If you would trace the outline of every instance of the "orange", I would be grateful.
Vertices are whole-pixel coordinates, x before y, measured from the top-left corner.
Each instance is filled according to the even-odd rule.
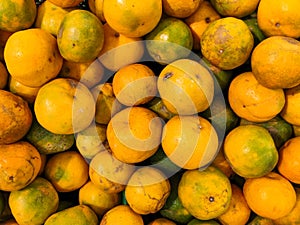
[[[58,48],[63,58],[70,61],[75,62],[89,62],[95,60],[99,54],[103,46],[104,40],[103,26],[101,22],[92,12],[85,10],[76,9],[66,14],[61,22],[57,36],[57,42]],[[76,33],[76,35],[73,34]]]
[[[210,1],[200,1],[199,7],[197,9],[193,14],[183,20],[188,25],[191,30],[193,37],[193,49],[196,50],[200,50],[200,43],[201,37],[204,31],[210,23],[221,18],[219,14],[212,5]]]
[[[41,87],[32,87],[24,85],[12,77],[10,75],[8,82],[8,87],[9,91],[21,97],[29,103],[32,104],[34,101],[40,88]]]
[[[300,92],[300,84],[292,88],[286,89],[285,92],[286,103],[281,113],[280,114],[283,119],[289,123],[295,126],[299,126],[300,124],[300,117],[298,113],[299,112]]]
[[[232,198],[231,198],[229,207],[226,212],[217,217],[218,221],[220,221],[222,225],[223,224],[247,224],[248,219],[249,221],[251,211],[244,197],[243,192],[241,188],[235,184],[231,183],[232,194]]]
[[[163,12],[167,15],[174,17],[181,18],[185,18],[189,16],[195,12],[199,6],[203,1],[204,0],[189,0],[185,1],[171,0],[162,0],[163,6]]]
[[[296,192],[294,188],[290,182],[285,178],[279,174],[274,172],[271,172],[266,175],[261,177],[255,178],[250,178],[245,181],[243,188],[243,193],[248,205],[253,212],[260,216],[275,220],[279,218],[287,215],[291,212],[294,207],[296,203]]]
[[[13,32],[19,31],[21,30],[30,28],[33,24],[35,20],[37,12],[36,6],[34,0],[4,0],[6,1],[1,1],[0,6],[0,29],[3,30]]]
[[[120,203],[120,195],[117,193],[108,193],[98,187],[90,181],[89,180],[86,184],[79,189],[79,196],[78,194],[79,200],[79,204],[83,204],[89,206],[98,216],[102,216],[109,210]]]
[[[279,173],[289,180],[290,181],[297,184],[300,184],[300,171],[299,167],[300,161],[300,157],[297,151],[298,147],[300,143],[300,137],[293,137],[284,143],[284,145],[280,148],[279,153],[279,160],[277,166]]]
[[[103,22],[105,22],[106,21],[103,14],[103,0],[89,0],[88,3],[89,8],[91,12],[92,12]]]
[[[245,63],[248,59],[254,46],[254,39],[252,34],[246,23],[242,20],[234,17],[225,17],[212,22],[208,26],[203,33],[200,41],[201,47],[201,51],[203,55],[209,62],[218,67],[225,70],[230,70],[238,67]]]
[[[223,16],[230,16],[240,18],[245,17],[255,12],[260,1],[260,0],[212,0],[211,2],[215,9]]]
[[[150,32],[158,23],[161,18],[162,14],[162,0],[151,0],[144,2],[137,0],[117,1],[119,0],[103,0],[103,13],[107,23],[116,31],[126,36],[131,37],[141,37]]]
[[[296,0],[280,0],[276,1],[268,0],[261,0],[258,6],[257,13],[257,19],[259,28],[263,31],[265,35],[270,36],[286,36],[296,38],[300,37],[299,25],[300,21],[300,17],[298,11],[299,6],[300,8],[300,2]]]
[[[116,72],[113,77],[112,86],[114,94],[119,102],[124,105],[129,106],[144,104],[152,100],[157,93],[157,80],[155,75],[153,71],[147,66],[140,63],[135,63],[123,67]]]
[[[213,160],[211,165],[212,165],[216,167],[222,171],[228,178],[231,178],[234,174],[232,168],[229,163],[226,159],[224,155],[224,146],[222,145],[217,154],[214,160]]]
[[[45,222],[44,225],[49,225],[62,224],[66,225],[81,224],[98,225],[100,223],[96,214],[91,208],[86,205],[78,204],[79,205],[72,206],[56,212],[49,216]]]
[[[87,87],[81,83],[73,79],[67,78],[57,78],[42,86],[39,90],[34,103],[34,110],[37,120],[44,128],[53,133],[60,134],[71,134],[79,132],[89,126],[93,119],[95,114],[95,104],[93,96]]]
[[[6,87],[8,80],[8,72],[5,65],[1,62],[0,63],[0,89],[4,89]]]
[[[255,215],[251,221],[249,221],[248,225],[274,225],[274,224],[273,220],[272,220],[268,218],[263,217],[256,215]]]
[[[0,144],[6,144],[13,143],[22,139],[26,134],[29,130],[31,126],[33,117],[32,112],[27,102],[22,98],[13,93],[6,90],[0,90],[0,119],[1,117],[0,124]]]
[[[79,5],[79,3],[80,3],[84,0],[47,0],[54,4],[60,7],[65,8],[74,7]]]
[[[161,71],[158,78],[157,83],[158,91],[166,108],[171,112],[175,114],[184,115],[192,115],[205,110],[209,107],[213,99],[214,91],[214,81],[210,72],[204,65],[191,59],[179,59],[165,66]]]
[[[0,221],[0,225],[19,225],[16,221],[16,220],[12,218],[5,221],[1,222]]]
[[[232,197],[232,191],[230,181],[225,174],[215,167],[210,166],[203,170],[197,170],[199,169],[185,171],[182,176],[178,186],[178,196],[183,205],[186,209],[189,212],[197,219],[204,220],[208,220],[213,219],[219,216],[224,213],[229,207],[230,201]]]
[[[113,155],[119,160],[126,163],[136,163],[141,162],[153,155],[157,150],[160,144],[161,139],[162,127],[163,125],[161,119],[152,111],[144,107],[138,106],[128,107],[115,114],[112,118],[108,124],[107,129],[107,139]]]
[[[35,180],[39,173],[42,166],[42,161],[41,156],[37,149],[33,145],[28,142],[24,141],[20,141],[10,144],[4,144],[0,145],[0,175],[1,173],[0,182],[0,190],[9,192],[14,191],[20,190],[24,188],[28,185]]]
[[[300,65],[297,63],[300,58],[300,42],[294,38],[281,36],[272,36],[261,41],[253,50],[251,57],[251,65],[252,71],[254,75],[260,84],[266,87],[274,89],[283,88],[290,88],[296,86],[300,83],[300,71],[299,73]]]
[[[220,223],[215,220],[211,219],[212,220],[203,220],[193,219],[186,225],[220,225]]]
[[[77,133],[76,134],[76,146],[78,150],[85,159],[92,159],[95,155],[101,151],[106,150],[107,146],[106,137],[106,125],[95,123],[91,123],[90,126],[83,130]]]
[[[127,183],[130,177],[135,170],[135,166],[131,164],[127,164],[116,159],[113,154],[107,150],[101,151],[94,156],[90,162],[89,171],[89,177],[92,183],[107,193],[118,193],[124,190]]]
[[[105,214],[102,218],[100,222],[100,225],[115,225],[119,224],[126,225],[144,225],[143,219],[141,215],[137,213],[136,213],[127,205],[118,205],[111,209],[107,212]]]
[[[285,95],[283,89],[271,89],[264,86],[259,83],[256,79],[252,72],[244,72],[237,75],[230,83],[228,93],[228,99],[231,107],[234,112],[240,117],[253,122],[264,122],[269,120],[273,118],[280,113],[283,108],[285,104]]]
[[[59,199],[58,193],[50,182],[46,179],[41,177],[37,177],[33,182],[24,188],[20,190],[11,192],[8,200],[11,211],[14,218],[18,224],[30,225],[34,225],[43,224],[48,217],[58,209]]]
[[[272,171],[275,167],[278,161],[278,152],[273,139],[271,135],[266,128],[256,125],[240,125],[229,132],[224,141],[224,151],[225,157],[231,166],[234,172],[241,176],[245,178],[249,178],[260,177],[265,175]]]
[[[81,187],[87,182],[88,178],[88,165],[84,158],[77,151],[71,150],[69,151],[61,152],[54,155],[48,160],[45,166],[44,172],[45,176],[53,185],[57,191],[62,192],[69,192],[77,190]]]
[[[178,18],[165,16],[161,19],[156,27],[150,32],[145,36],[146,43],[146,48],[150,56],[157,62],[161,64],[167,64],[172,62],[178,59],[186,58],[190,55],[193,44],[193,37],[190,29],[188,25],[182,20]]]
[[[48,32],[39,28],[32,28],[13,33],[7,41],[4,50],[4,57],[8,71],[12,77],[22,84],[32,87],[39,87],[57,76],[62,66],[63,60],[58,50],[57,45],[56,38]]]
[[[273,220],[274,224],[277,225],[284,225],[299,224],[300,222],[300,191],[299,187],[295,187],[296,195],[296,204],[292,210],[289,214],[283,217]]]
[[[156,219],[155,219],[149,223],[147,224],[150,225],[176,225],[176,223],[168,219],[164,218],[158,218]]]
[[[44,1],[39,7],[38,6],[36,19],[34,25],[35,27],[43,29],[49,32],[56,37],[57,36],[60,24],[66,14],[73,9],[64,9],[52,3],[51,1],[47,0],[48,1]]]
[[[98,60],[96,60],[89,62],[81,63],[64,60],[63,63],[59,76],[65,78],[72,78],[78,81],[79,81],[85,85],[89,88],[91,88],[98,84],[104,76],[104,68]]]
[[[166,176],[158,169],[150,166],[146,166],[138,169],[133,173],[129,180],[125,189],[125,197],[128,204],[132,209],[134,211],[139,214],[145,215],[158,212],[165,204],[167,199],[170,194],[171,186],[170,188],[170,183]]]
[[[199,116],[175,116],[168,120],[163,129],[162,139],[161,143],[163,150],[170,160],[178,166],[187,169],[192,169],[203,168],[207,166],[213,160],[217,153],[218,149],[218,137],[216,132],[214,128],[209,121]]]
[[[118,32],[111,27],[108,23],[103,24],[104,36],[104,42],[103,47],[100,52],[98,59],[106,68],[112,71],[116,71],[125,66],[130,64],[135,63],[140,61],[144,53],[144,46],[142,42],[142,37],[129,37],[123,34]]]
[[[112,83],[105,82],[107,83],[101,83],[93,87],[91,91],[96,101],[96,106],[95,121],[100,124],[105,124],[106,126],[109,122],[112,116],[123,108],[123,106],[116,98],[113,92],[113,90]]]

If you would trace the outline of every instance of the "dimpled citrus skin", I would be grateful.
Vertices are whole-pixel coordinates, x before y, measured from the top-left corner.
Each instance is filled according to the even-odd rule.
[[[218,67],[225,70],[230,70],[235,68],[244,64],[249,57],[253,48],[254,44],[254,39],[248,27],[243,20],[237,18],[231,17],[225,17],[210,23],[206,30],[203,33],[201,37],[201,51],[204,57],[208,59],[209,62]]]

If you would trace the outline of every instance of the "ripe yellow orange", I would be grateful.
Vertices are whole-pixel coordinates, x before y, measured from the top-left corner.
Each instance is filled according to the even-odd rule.
[[[110,193],[106,192],[102,189],[97,187],[92,181],[88,181],[87,183],[82,186],[79,190],[78,198],[79,202],[79,204],[83,204],[89,206],[98,216],[102,216],[109,210],[120,203],[120,198],[121,200],[119,193]]]
[[[300,42],[294,38],[281,36],[272,36],[265,39],[258,44],[253,50],[251,57],[251,68],[254,75],[260,84],[266,87],[274,89],[283,88],[291,88],[300,84],[300,76],[298,60],[300,59]]]
[[[115,114],[112,118],[108,124],[107,129],[107,139],[112,152],[115,157],[119,160],[126,163],[136,163],[141,162],[153,155],[157,150],[160,144],[163,123],[156,113],[144,107],[140,106],[135,106],[131,107],[128,107]]]
[[[257,11],[257,19],[259,28],[263,31],[265,35],[270,36],[284,36],[296,38],[300,37],[299,25],[300,21],[300,16],[298,12],[298,8],[300,7],[300,2],[296,0],[279,0],[275,1],[269,0],[260,0]]]
[[[80,3],[84,0],[47,0],[49,1],[57,6],[64,8],[74,7],[79,5],[79,3]]]
[[[189,0],[185,1],[171,0],[162,0],[163,6],[163,12],[167,15],[174,17],[181,18],[185,18],[189,16],[195,12],[199,6],[203,1],[204,0]]]
[[[285,178],[279,174],[275,172],[271,172],[266,175],[261,177],[255,178],[250,178],[246,180],[243,186],[243,190],[244,196],[250,209],[258,215],[264,217],[274,220],[287,215],[291,212],[294,207],[296,203],[296,192],[292,184]]]
[[[100,225],[114,225],[118,224],[127,225],[144,225],[143,219],[141,215],[137,213],[136,213],[127,205],[119,205],[114,207],[107,212],[105,213],[100,222]]]
[[[280,114],[282,118],[290,124],[294,125],[295,126],[299,126],[300,124],[299,108],[300,106],[299,104],[300,100],[300,85],[297,85],[297,86],[285,90],[286,104],[285,104],[283,109]]]
[[[280,148],[279,153],[279,160],[277,166],[279,173],[289,180],[290,181],[297,184],[300,184],[300,177],[299,179],[300,173],[299,166],[300,162],[300,158],[298,153],[297,150],[300,143],[300,137],[293,137],[284,143],[284,145]]]
[[[57,5],[53,4],[51,1],[47,0],[48,1],[44,1],[39,7],[38,6],[36,19],[34,25],[35,27],[43,29],[49,32],[56,37],[58,33],[61,22],[66,14],[74,8],[70,8],[66,9],[62,8]]]
[[[184,20],[190,28],[192,32],[193,38],[193,49],[196,50],[200,50],[200,43],[201,37],[204,31],[210,23],[216,20],[221,18],[220,14],[218,13],[212,5],[210,1],[202,1],[197,9],[193,14],[186,18]]]
[[[170,160],[178,166],[186,169],[190,169],[205,168],[208,164],[212,162],[217,153],[218,149],[218,137],[216,132],[214,128],[209,121],[201,117],[197,116],[175,116],[168,120],[163,129],[162,139],[161,143],[163,150]]]
[[[116,72],[113,77],[112,86],[114,94],[119,102],[124,105],[129,106],[139,105],[144,104],[148,102],[156,96],[157,92],[157,79],[154,73],[150,67],[140,63],[135,63],[123,67]]]
[[[45,166],[44,172],[45,176],[53,185],[57,191],[62,192],[69,192],[77,190],[83,186],[88,180],[88,165],[84,158],[76,151],[71,150],[69,151],[61,152],[54,155],[48,160]]]
[[[162,171],[156,168],[148,166],[146,166],[138,169],[133,173],[128,182],[125,188],[125,196],[129,206],[138,214],[145,215],[158,212],[165,204],[167,199],[170,194],[171,187],[169,181]]]
[[[71,134],[79,132],[89,126],[93,119],[95,114],[95,102],[93,96],[87,87],[83,84],[71,78],[57,78],[42,86],[39,90],[34,103],[34,112],[39,123],[46,129],[51,132],[58,134]]]
[[[242,189],[238,186],[232,182],[231,186],[232,192],[232,198],[231,198],[229,207],[226,211],[226,212],[217,217],[218,221],[219,221],[223,224],[246,224],[248,221],[250,217],[251,211],[244,197]]]
[[[22,84],[32,87],[39,87],[57,76],[62,66],[63,59],[58,50],[56,38],[51,34],[49,32],[39,28],[28,29],[19,31],[12,34],[7,41],[4,50],[4,57],[8,71],[12,77]]]
[[[89,170],[89,177],[92,183],[107,193],[118,193],[124,190],[127,183],[132,174],[135,170],[135,166],[131,164],[124,163],[114,157],[110,151],[106,150],[101,151],[93,157],[90,163]]]
[[[285,104],[285,95],[283,89],[271,89],[264,86],[259,83],[256,79],[252,72],[244,72],[237,75],[230,83],[228,93],[228,97],[229,103],[233,111],[240,117],[253,122],[264,122],[269,120],[273,118],[280,113],[283,108]]]
[[[125,66],[134,63],[138,62],[142,57],[144,53],[144,46],[142,42],[142,37],[129,37],[123,34],[118,32],[111,27],[108,23],[103,24],[104,36],[104,42],[103,47],[100,52],[98,59],[106,68],[112,71],[116,71]]]
[[[182,115],[192,115],[205,110],[209,107],[212,101],[214,93],[214,81],[210,72],[204,65],[191,59],[179,59],[165,66],[161,71],[158,78],[157,83],[158,91],[163,102],[166,108],[171,112],[175,114]]]

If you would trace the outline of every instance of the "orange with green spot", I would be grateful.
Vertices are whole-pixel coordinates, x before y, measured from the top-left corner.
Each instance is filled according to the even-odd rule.
[[[34,0],[7,0],[5,1],[1,1],[0,4],[0,29],[3,30],[13,32],[29,28],[34,23],[37,12],[36,6]]]
[[[209,166],[204,170],[201,171],[197,169],[193,170],[188,170],[184,172],[178,186],[178,196],[184,207],[197,219],[204,220],[208,220],[213,219],[219,216],[225,212],[228,208],[231,200],[232,192],[230,181],[224,173],[220,170],[213,166]]]
[[[104,41],[104,37],[103,26],[100,20],[92,13],[86,10],[77,9],[70,12],[66,15],[61,22],[58,32],[57,36],[57,40],[58,48],[63,58],[70,61],[75,62],[89,62],[95,60],[99,54],[103,46]]]
[[[218,67],[225,70],[230,70],[238,67],[245,63],[249,57],[254,46],[254,39],[252,34],[246,23],[242,20],[237,18],[231,17],[225,17],[220,19],[216,20],[209,24],[203,33],[201,37],[200,43],[201,47],[201,51],[203,55],[209,62]]]
[[[245,178],[250,178],[259,177],[265,175],[270,172],[274,169],[278,161],[278,152],[275,145],[274,141],[271,135],[266,128],[256,125],[240,125],[229,132],[229,134],[225,137],[224,146],[224,151],[225,157],[231,166],[234,172],[241,176]]]
[[[18,223],[24,225],[36,225],[43,224],[48,217],[57,210],[59,201],[59,197],[57,192],[51,183],[46,179],[41,177],[37,177],[33,182],[26,187],[20,190],[16,191],[12,191],[9,196],[8,202],[12,212],[13,216]]]
[[[100,223],[96,214],[91,208],[86,205],[76,205],[71,207],[70,207],[52,214],[52,215],[48,217],[44,224],[45,225],[60,225],[62,224],[67,225],[71,225],[75,224],[80,225],[87,225],[85,224],[93,225],[97,225]]]
[[[116,31],[126,36],[131,37],[141,37],[150,32],[157,25],[161,18],[162,14],[162,0],[147,0],[149,1],[131,0],[122,1],[116,0],[103,0],[103,13],[107,23]]]
[[[182,58],[186,58],[191,52],[190,51],[193,46],[193,36],[191,31],[188,25],[180,19],[172,17],[164,17],[152,31],[145,36],[145,40],[150,40],[146,42],[146,47],[151,57],[156,61],[163,64],[166,64],[178,59]]]

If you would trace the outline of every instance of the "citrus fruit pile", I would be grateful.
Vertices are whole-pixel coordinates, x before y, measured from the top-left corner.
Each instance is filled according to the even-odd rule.
[[[300,224],[300,49],[300,2],[296,0],[147,0],[0,0],[0,225],[132,225],[217,224],[228,225],[274,224],[283,225]]]

